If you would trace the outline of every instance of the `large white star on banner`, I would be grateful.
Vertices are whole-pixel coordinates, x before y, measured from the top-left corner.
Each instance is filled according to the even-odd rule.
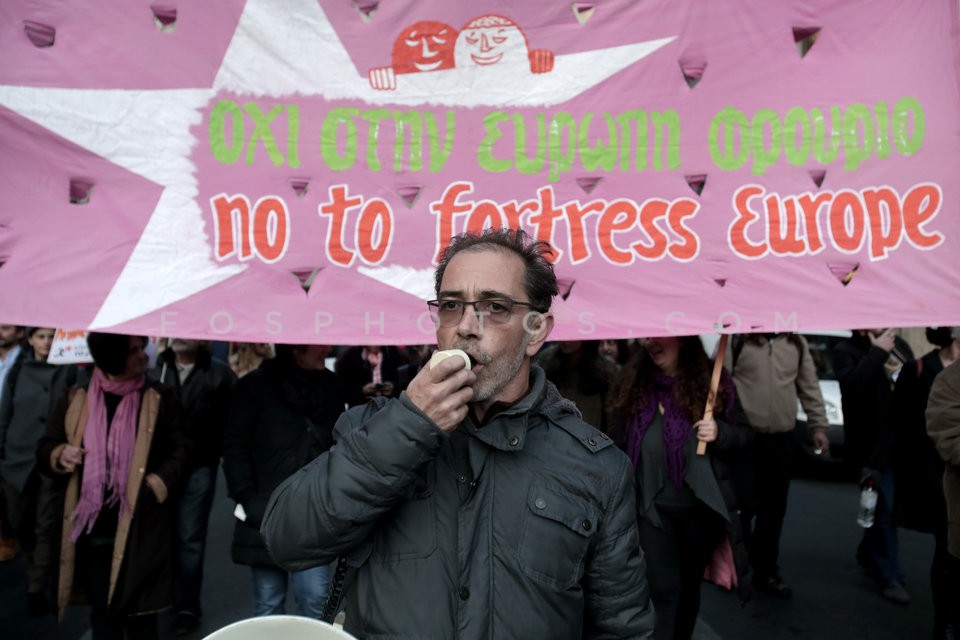
[[[243,265],[222,266],[213,261],[205,232],[191,152],[196,142],[189,131],[201,121],[201,111],[220,90],[258,96],[318,95],[330,99],[353,99],[375,104],[474,106],[547,106],[568,101],[675,39],[667,38],[556,57],[552,73],[528,74],[519,85],[484,69],[455,69],[410,75],[394,92],[375,91],[355,66],[317,0],[287,0],[281,9],[272,0],[248,0],[212,87],[177,90],[85,90],[0,86],[0,104],[78,145],[164,187],[162,195],[128,261],[92,323],[92,328],[108,328],[169,305],[242,273]],[[362,274],[421,297],[423,288],[404,270],[365,270]],[[465,81],[472,91],[462,91]]]

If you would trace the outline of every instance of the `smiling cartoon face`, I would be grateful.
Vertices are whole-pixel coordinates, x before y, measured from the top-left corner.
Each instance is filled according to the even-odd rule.
[[[487,66],[505,62],[527,64],[528,54],[526,38],[514,21],[500,16],[488,15],[471,20],[461,31],[457,39],[455,52],[457,67],[478,66]]]
[[[449,25],[434,21],[422,21],[414,24],[402,32],[395,42],[392,55],[392,64],[395,74],[414,73],[454,68],[454,45],[457,40],[457,31]]]

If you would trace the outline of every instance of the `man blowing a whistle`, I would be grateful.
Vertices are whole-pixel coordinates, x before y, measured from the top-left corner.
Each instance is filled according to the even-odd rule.
[[[532,241],[521,231],[499,229],[454,237],[436,269],[436,299],[428,303],[436,317],[438,348],[463,351],[424,367],[398,399],[378,399],[345,413],[335,428],[337,444],[275,489],[261,528],[274,559],[290,570],[300,570],[342,559],[350,569],[344,585],[345,629],[357,637],[574,639],[579,638],[649,638],[654,624],[636,522],[636,510],[630,461],[604,434],[582,421],[575,405],[564,399],[531,360],[554,327],[550,306],[558,290],[546,243]]]

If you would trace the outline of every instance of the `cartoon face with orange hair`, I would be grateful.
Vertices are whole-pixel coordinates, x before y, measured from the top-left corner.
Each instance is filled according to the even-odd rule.
[[[525,34],[513,20],[502,16],[490,14],[471,19],[459,33],[451,26],[438,21],[419,21],[403,30],[394,43],[391,65],[369,69],[368,76],[371,88],[381,91],[397,90],[397,75],[418,73],[457,68],[500,66],[507,67],[528,66],[531,73],[546,73],[553,70],[554,56],[552,51],[544,49],[529,49]]]
[[[428,20],[418,22],[406,28],[396,39],[393,48],[391,66],[374,68],[368,72],[371,87],[378,90],[396,90],[396,75],[409,74],[454,68],[454,49],[458,33],[453,27],[441,22]]]
[[[532,73],[548,73],[553,67],[553,52],[544,50],[529,50],[525,34],[514,21],[503,16],[489,14],[472,19],[461,30],[456,43],[455,56],[457,67],[504,65],[518,64],[529,65]]]
[[[400,74],[432,71],[453,68],[454,64],[454,47],[457,37],[457,30],[445,23],[434,21],[420,21],[404,30],[395,41],[392,56],[392,65],[395,73]]]

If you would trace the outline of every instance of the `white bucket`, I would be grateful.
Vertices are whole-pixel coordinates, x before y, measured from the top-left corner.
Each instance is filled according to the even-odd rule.
[[[272,638],[278,640],[355,640],[355,637],[327,623],[310,618],[287,615],[278,615],[251,618],[235,622],[208,635],[204,640],[260,640]]]

